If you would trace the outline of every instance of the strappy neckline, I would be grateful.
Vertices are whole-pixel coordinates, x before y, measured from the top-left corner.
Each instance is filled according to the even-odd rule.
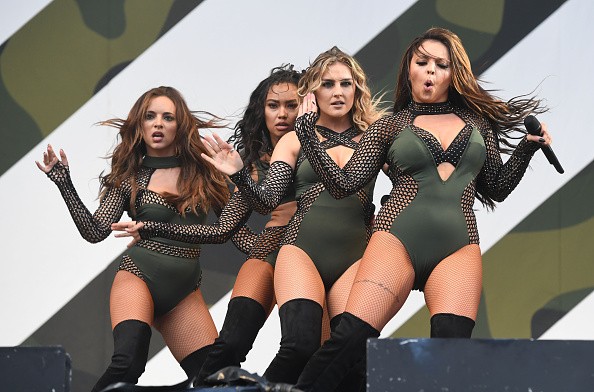
[[[422,115],[448,114],[454,112],[454,108],[449,101],[436,103],[421,103],[413,101],[409,101],[409,108],[415,116]]]

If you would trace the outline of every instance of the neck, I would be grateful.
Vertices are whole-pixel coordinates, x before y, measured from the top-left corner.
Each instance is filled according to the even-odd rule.
[[[146,155],[143,159],[143,166],[158,169],[179,167],[181,164],[181,159],[177,156],[160,157]]]
[[[345,116],[339,117],[338,118],[329,116],[322,113],[319,118],[316,124],[330,129],[334,131],[339,133],[344,131],[352,127],[353,125],[351,121],[350,114]]]
[[[408,106],[410,110],[414,113],[418,115],[425,114],[445,114],[453,112],[453,107],[449,101],[432,103],[426,103],[411,101]]]

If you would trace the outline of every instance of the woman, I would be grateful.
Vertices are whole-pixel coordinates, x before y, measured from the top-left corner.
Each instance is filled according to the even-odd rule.
[[[341,322],[331,337],[310,360],[296,386],[306,391],[331,391],[351,366],[364,356],[366,338],[379,336],[379,332],[401,307],[412,289],[422,290],[431,316],[431,337],[470,337],[475,323],[482,286],[482,261],[473,203],[476,197],[490,208],[507,197],[520,181],[534,152],[551,141],[545,125],[542,137],[530,135],[518,128],[527,114],[544,112],[539,100],[515,98],[505,103],[481,88],[472,72],[469,59],[459,38],[447,29],[433,28],[414,40],[403,56],[397,82],[394,115],[378,120],[367,132],[349,163],[341,170],[312,136],[313,113],[298,119],[296,129],[308,159],[333,196],[341,198],[361,188],[387,162],[393,187],[389,197],[380,210],[374,224],[374,231],[362,260]],[[513,147],[508,138],[517,130],[523,136],[506,163],[502,162],[501,153]]]
[[[255,339],[275,304],[273,277],[276,257],[286,226],[296,209],[295,192],[289,189],[279,205],[271,212],[269,220],[251,250],[236,279],[223,326],[199,373],[196,384],[200,385],[207,376],[227,366],[238,366],[244,361]],[[260,82],[251,95],[243,117],[236,125],[234,134],[230,139],[239,153],[252,178],[256,183],[261,184],[269,168],[271,155],[280,138],[288,132],[293,130],[298,111],[299,101],[297,86],[302,73],[293,70],[293,66],[283,66],[273,69],[268,77]]]
[[[329,314],[335,326],[343,310],[357,265],[367,243],[373,210],[372,197],[374,178],[355,194],[341,200],[333,199],[313,171],[307,160],[300,152],[301,146],[293,131],[281,138],[274,150],[266,179],[259,186],[251,177],[248,169],[244,169],[239,155],[233,148],[218,137],[211,142],[213,149],[211,163],[230,176],[232,180],[258,210],[270,210],[277,206],[288,189],[293,183],[298,203],[297,210],[287,227],[277,259],[274,275],[274,289],[279,309],[282,337],[280,350],[264,374],[267,379],[274,382],[295,382],[306,362],[320,344],[322,309],[326,300]],[[372,100],[364,72],[354,58],[334,47],[316,57],[299,84],[299,96],[305,96],[312,91],[316,100],[305,100],[306,110],[315,104],[320,114],[316,126],[316,136],[340,168],[347,163],[363,133],[381,114]]]
[[[110,293],[110,312],[114,341],[114,352],[111,363],[92,391],[99,391],[116,382],[136,383],[147,361],[152,325],[161,333],[172,353],[189,376],[201,365],[217,334],[216,329],[200,290],[201,271],[198,259],[201,247],[183,242],[219,243],[226,241],[249,217],[249,207],[238,197],[229,198],[229,191],[224,177],[199,155],[205,151],[199,132],[201,128],[220,128],[218,117],[204,122],[191,112],[180,93],[171,87],[158,87],[145,92],[136,102],[125,119],[112,119],[101,123],[119,129],[120,142],[111,154],[111,172],[102,177],[100,204],[96,212],[92,215],[81,201],[71,181],[66,154],[61,149],[59,159],[49,144],[41,163],[36,164],[58,187],[83,238],[92,243],[102,241],[115,229],[134,226],[136,222],[117,223],[125,210],[133,219],[145,221],[145,239],[135,238],[123,255]],[[209,208],[219,209],[228,201],[219,222],[212,226],[203,226]]]

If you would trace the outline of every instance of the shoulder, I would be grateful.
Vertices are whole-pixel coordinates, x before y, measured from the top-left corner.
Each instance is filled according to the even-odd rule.
[[[272,157],[271,162],[276,161],[283,161],[294,167],[296,163],[297,159],[301,146],[295,131],[291,131],[281,137],[274,149]]]

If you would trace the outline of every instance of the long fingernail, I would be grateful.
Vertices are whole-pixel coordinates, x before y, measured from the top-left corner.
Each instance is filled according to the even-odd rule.
[[[538,141],[541,143],[544,143],[545,141],[545,139],[541,137],[541,139],[540,137]]]

